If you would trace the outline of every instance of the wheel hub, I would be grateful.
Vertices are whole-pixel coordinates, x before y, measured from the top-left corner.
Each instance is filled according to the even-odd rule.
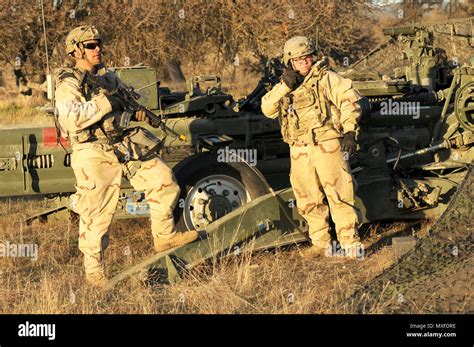
[[[216,220],[220,218],[226,214],[232,211],[232,206],[230,201],[226,197],[219,195],[214,195],[209,198],[208,202],[205,206],[205,212],[207,217],[212,221]]]
[[[199,180],[188,193],[184,205],[184,218],[186,226],[190,229],[203,229],[210,223],[220,218],[251,200],[250,195],[241,182],[231,176],[223,175],[212,175]]]
[[[460,89],[457,93],[455,104],[456,116],[461,125],[465,128],[469,130],[474,130],[474,82],[469,82]]]

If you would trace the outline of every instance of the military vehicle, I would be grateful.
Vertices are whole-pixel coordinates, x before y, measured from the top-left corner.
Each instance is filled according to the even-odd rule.
[[[127,276],[145,271],[162,275],[169,281],[179,280],[182,272],[212,257],[231,252],[264,249],[305,241],[307,225],[297,211],[294,196],[289,185],[289,148],[282,142],[278,120],[265,119],[260,110],[260,99],[279,79],[282,69],[281,62],[276,58],[267,64],[264,76],[249,97],[237,101],[222,91],[219,76],[196,76],[189,78],[186,92],[173,92],[156,84],[156,70],[145,67],[116,68],[116,72],[124,82],[134,87],[142,95],[140,102],[156,113],[175,131],[186,136],[188,140],[184,142],[172,136],[166,136],[161,156],[174,170],[182,189],[181,198],[176,209],[176,219],[180,228],[203,230],[200,240],[189,245],[156,254],[110,281],[111,286]],[[353,79],[356,87],[365,97],[361,102],[362,112],[361,129],[357,137],[358,150],[349,160],[358,186],[356,203],[362,214],[364,223],[376,221],[435,218],[443,212],[468,171],[473,159],[474,101],[474,58],[458,66],[449,65],[438,49],[432,46],[434,32],[430,26],[412,25],[385,29],[384,33],[392,40],[399,40],[404,50],[406,63],[396,68],[393,74],[381,76],[375,72],[355,66],[340,73]],[[13,127],[0,129],[0,197],[41,195],[55,204],[50,209],[29,217],[29,221],[37,217],[43,219],[52,213],[68,209],[69,199],[74,192],[74,178],[70,165],[70,150],[66,141],[57,138],[55,127]],[[128,183],[124,180],[116,218],[148,216],[148,207],[142,193],[133,191]],[[146,126],[160,137],[163,130]],[[206,83],[212,84],[204,91],[200,88]]]

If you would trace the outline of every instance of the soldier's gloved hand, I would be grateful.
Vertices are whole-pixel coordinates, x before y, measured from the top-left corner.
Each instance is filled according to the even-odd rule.
[[[121,99],[118,97],[112,94],[113,95],[106,95],[107,98],[112,107],[112,111],[123,111],[125,108]]]
[[[146,115],[145,111],[144,110],[140,110],[135,113],[135,120],[141,122],[145,122],[149,124],[149,119]]]
[[[296,88],[302,81],[302,77],[304,77],[299,74],[299,72],[290,68],[286,68],[288,69],[285,69],[281,77],[281,80],[292,90]]]
[[[355,136],[355,132],[351,131],[345,134],[342,140],[341,147],[342,147],[342,151],[351,154],[355,151],[356,147]]]

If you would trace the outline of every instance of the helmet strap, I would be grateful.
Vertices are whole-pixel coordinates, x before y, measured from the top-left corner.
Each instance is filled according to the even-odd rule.
[[[80,42],[76,44],[76,47],[75,52],[78,52],[81,59],[84,59],[85,57],[85,52],[82,42]]]

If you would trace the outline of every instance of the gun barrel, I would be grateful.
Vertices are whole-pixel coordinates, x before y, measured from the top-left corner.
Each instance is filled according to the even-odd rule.
[[[165,124],[162,119],[151,111],[146,108],[142,106],[139,107],[143,110],[144,110],[147,116],[151,121],[151,123],[152,123],[158,127],[160,127],[160,126],[165,129],[165,131],[170,133],[177,138],[186,143],[187,139],[188,138],[184,135],[178,133],[169,127],[165,125]]]
[[[474,20],[474,18],[472,15],[471,17],[452,19],[440,22],[431,22],[417,23],[419,24],[414,23],[410,25],[401,26],[385,28],[383,32],[385,36],[390,36],[395,37],[399,35],[415,35],[417,31],[424,29],[430,28],[434,27],[438,25],[443,25],[464,23],[471,22],[471,24]]]
[[[436,145],[424,148],[411,152],[405,154],[400,156],[400,158],[396,157],[390,158],[386,160],[386,163],[389,164],[394,162],[398,160],[402,160],[408,158],[436,151],[443,148],[449,148],[449,144],[446,140]],[[357,173],[363,170],[363,169],[364,168],[359,166],[351,170],[353,174],[354,173]]]
[[[421,28],[416,26],[402,26],[400,27],[394,27],[383,29],[383,34],[386,36],[392,36],[392,37],[400,35],[413,35]]]

